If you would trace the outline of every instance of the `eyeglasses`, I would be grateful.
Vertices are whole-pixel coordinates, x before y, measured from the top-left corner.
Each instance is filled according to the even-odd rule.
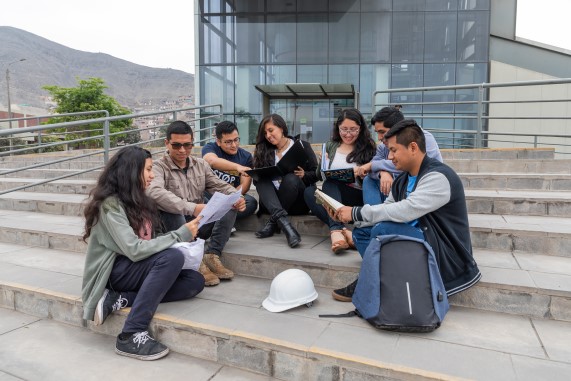
[[[178,150],[180,150],[181,147],[184,147],[184,149],[189,149],[193,147],[195,143],[191,142],[186,142],[188,143],[170,143],[173,149]]]
[[[339,128],[339,130],[340,134],[347,135],[356,135],[359,133],[360,129],[349,129]]]
[[[240,142],[240,138],[238,137],[232,140],[229,140],[221,141],[224,145],[229,146],[231,146],[233,144],[238,144]]]

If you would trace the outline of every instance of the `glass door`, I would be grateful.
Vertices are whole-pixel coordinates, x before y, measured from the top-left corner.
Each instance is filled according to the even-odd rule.
[[[270,102],[270,112],[279,114],[285,119],[288,126],[290,135],[295,136],[299,135],[301,139],[314,143],[323,143],[330,139],[332,127],[341,109],[348,107],[353,107],[353,100],[341,99],[272,99]]]

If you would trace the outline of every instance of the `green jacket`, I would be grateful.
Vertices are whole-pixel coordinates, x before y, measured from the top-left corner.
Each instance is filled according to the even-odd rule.
[[[141,240],[130,225],[125,212],[119,200],[114,197],[109,197],[102,202],[98,223],[92,228],[88,243],[84,269],[82,288],[82,296],[84,312],[83,318],[87,320],[93,320],[96,305],[103,294],[117,255],[124,255],[134,262],[140,261],[168,248],[174,243],[184,241],[191,241],[193,238],[192,234],[185,225],[176,230],[150,240]]]
[[[326,144],[326,153],[328,157],[329,163],[329,165],[327,169],[330,169],[332,163],[338,147],[340,146],[340,142],[335,142],[330,140]],[[324,159],[323,156],[319,161],[316,171],[317,177],[318,179],[322,179],[321,170],[321,163]]]

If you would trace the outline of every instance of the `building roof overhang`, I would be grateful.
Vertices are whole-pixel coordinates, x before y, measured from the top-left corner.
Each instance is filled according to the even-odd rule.
[[[356,96],[353,84],[331,84],[309,83],[290,83],[288,84],[256,85],[254,87],[265,96],[272,99],[295,99],[299,98],[322,99],[330,99],[334,98],[341,99],[352,99]]]

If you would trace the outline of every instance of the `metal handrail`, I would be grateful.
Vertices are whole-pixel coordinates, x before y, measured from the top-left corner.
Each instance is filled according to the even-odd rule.
[[[91,152],[85,152],[65,158],[60,158],[30,165],[15,169],[0,170],[0,175],[6,175],[30,169],[34,169],[92,156],[103,155],[103,164],[96,165],[90,168],[77,171],[9,189],[0,191],[0,195],[20,190],[58,180],[98,170],[104,167],[108,160],[109,154],[122,148],[124,146],[110,147],[111,137],[144,131],[165,128],[168,124],[162,124],[144,128],[110,133],[109,124],[114,121],[143,118],[153,116],[167,116],[173,120],[177,119],[177,113],[192,111],[202,111],[208,109],[215,109],[213,112],[209,111],[207,116],[199,116],[189,119],[191,123],[208,120],[221,119],[223,115],[223,108],[221,104],[209,104],[164,111],[141,113],[116,116],[109,116],[106,110],[100,110],[92,112],[87,112],[49,115],[53,117],[86,115],[104,112],[108,116],[101,118],[85,119],[76,121],[56,123],[30,127],[0,130],[0,137],[7,137],[11,140],[15,134],[35,133],[39,135],[43,132],[64,128],[101,123],[104,127],[99,129],[80,131],[74,131],[74,133],[87,132],[101,132],[100,134],[66,141],[43,144],[39,142],[28,147],[8,151],[0,152],[0,158],[30,151],[34,151],[62,145],[66,146],[70,144],[92,141],[103,141],[103,149],[90,149]],[[202,128],[192,129],[196,138],[201,132],[206,132],[203,139],[194,140],[199,143],[212,140],[212,133],[213,126]],[[148,146],[163,140],[162,137],[152,137],[138,142],[124,145],[144,145]],[[164,152],[164,147],[156,150],[150,149],[152,155]],[[28,117],[16,119],[34,119],[39,117]]]
[[[454,120],[475,120],[476,128],[470,132],[457,130],[428,129],[435,132],[446,131],[452,139],[458,139],[455,134],[472,134],[474,138],[473,148],[481,148],[490,145],[483,143],[506,142],[504,141],[496,141],[488,137],[484,138],[484,135],[532,137],[534,148],[541,144],[565,148],[570,146],[564,142],[571,137],[566,134],[537,132],[533,133],[505,133],[497,131],[489,131],[488,122],[496,120],[539,120],[562,121],[571,120],[571,115],[516,115],[510,116],[490,114],[489,107],[496,104],[516,104],[567,103],[571,102],[570,98],[548,99],[539,99],[491,100],[489,91],[497,88],[552,85],[571,84],[571,78],[553,78],[555,79],[512,82],[471,84],[448,86],[432,86],[409,88],[397,88],[374,91],[372,95],[372,107],[371,114],[374,114],[379,106],[390,106],[390,95],[397,93],[420,93],[465,90],[478,90],[477,99],[462,101],[455,100],[447,102],[439,101],[427,101],[397,102],[404,106],[428,106],[473,105],[474,109],[470,111],[462,110],[452,112],[447,114],[437,110],[432,111],[422,108],[422,112],[409,112],[405,114],[409,117],[416,117],[421,119],[444,120],[449,119]],[[540,143],[541,138],[558,138],[563,141],[556,143]],[[388,96],[389,103],[377,103],[376,98],[382,94]],[[556,154],[571,154],[571,150],[556,151]],[[513,143],[519,143],[514,138]]]

